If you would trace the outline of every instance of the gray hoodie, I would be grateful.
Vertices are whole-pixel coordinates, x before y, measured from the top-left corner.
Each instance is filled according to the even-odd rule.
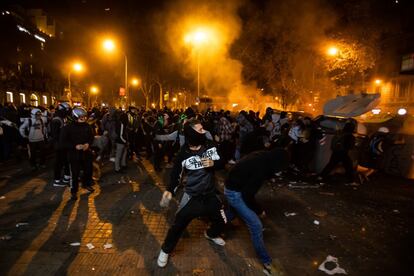
[[[38,142],[45,141],[46,139],[46,123],[42,116],[42,118],[41,119],[37,119],[29,118],[25,119],[24,123],[20,126],[19,130],[21,135],[25,138],[28,138],[29,142]],[[31,119],[31,127],[30,124],[29,119],[30,121]],[[28,136],[27,133],[27,129],[28,131]]]

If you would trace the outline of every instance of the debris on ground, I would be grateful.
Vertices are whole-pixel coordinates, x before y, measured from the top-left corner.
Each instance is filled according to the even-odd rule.
[[[0,199],[5,199],[6,197],[5,196],[1,196]]]
[[[103,248],[104,246],[104,249],[109,249],[113,247],[113,245],[109,243],[105,243],[107,244],[104,244]]]
[[[17,223],[16,226],[17,228],[21,226],[26,226],[30,224],[26,222],[20,222],[22,223]]]
[[[394,209],[393,212],[396,213],[400,213],[400,211],[396,209]]]
[[[287,186],[290,188],[300,188],[304,189],[309,188],[318,188],[321,186],[317,184],[313,185],[307,185],[309,184],[305,182],[299,183],[298,183],[294,181],[293,181]]]
[[[347,274],[345,270],[339,266],[337,258],[330,255],[328,255],[325,261],[319,265],[319,270],[324,272],[329,275],[340,274]],[[327,269],[325,265],[328,263],[334,263],[335,265],[336,266],[332,269]]]
[[[89,243],[85,245],[87,246],[89,250],[96,248],[95,247],[92,243]]]
[[[318,220],[314,220],[313,223],[316,225],[320,225],[320,222]]]
[[[314,215],[318,217],[324,217],[328,214],[327,213],[326,211],[317,211],[319,212],[315,212]]]
[[[81,245],[80,242],[74,242],[69,244],[72,246],[80,246]]]
[[[295,216],[298,214],[294,212],[288,213],[290,212],[285,212],[284,214],[286,217]]]
[[[319,194],[324,195],[331,196],[335,196],[335,193],[327,192],[319,192]]]
[[[338,237],[334,235],[333,235],[329,235],[329,236],[331,240],[334,240]]]
[[[192,274],[195,275],[201,274],[205,272],[205,269],[197,268],[195,269],[193,269]]]
[[[9,235],[3,235],[5,236],[1,236],[0,239],[1,240],[6,240],[4,241],[10,240],[13,238]]]

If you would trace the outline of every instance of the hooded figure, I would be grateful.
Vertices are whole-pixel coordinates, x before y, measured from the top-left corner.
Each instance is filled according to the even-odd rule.
[[[42,116],[41,110],[37,108],[33,108],[31,111],[31,118],[26,119],[19,129],[20,133],[23,137],[28,139],[29,145],[29,157],[32,168],[34,171],[40,167],[45,169],[45,160],[44,156],[45,150],[45,142],[47,137],[46,124],[45,120]]]
[[[179,205],[174,222],[170,228],[162,246],[157,262],[160,267],[166,266],[168,261],[169,255],[174,249],[182,234],[185,230],[188,224],[194,219],[201,216],[210,218],[211,226],[204,234],[205,238],[221,246],[225,246],[225,241],[219,236],[223,231],[225,224],[223,205],[216,195],[214,179],[214,170],[220,162],[220,157],[214,144],[206,140],[205,135],[205,131],[200,121],[191,118],[184,126],[184,132],[186,140],[186,144],[182,147],[174,162],[174,166],[171,172],[169,185],[164,193],[160,203],[161,207],[167,207],[170,200],[175,193],[177,188],[184,173],[187,175],[187,180],[184,186],[184,192]]]
[[[184,127],[184,134],[186,141],[187,144],[191,146],[193,146],[204,145],[206,142],[206,132],[203,128],[201,132],[196,131],[191,124],[187,123]]]

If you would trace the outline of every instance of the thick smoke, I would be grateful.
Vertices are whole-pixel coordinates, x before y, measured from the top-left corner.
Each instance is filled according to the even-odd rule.
[[[160,12],[156,29],[165,50],[180,67],[181,73],[189,79],[194,79],[195,88],[197,81],[197,63],[200,63],[200,94],[220,98],[216,101],[228,102],[227,108],[233,103],[237,103],[238,108],[264,109],[259,103],[275,106],[274,97],[257,95],[263,95],[256,83],[246,83],[242,77],[243,64],[230,56],[230,49],[232,45],[239,37],[242,31],[242,22],[238,12],[241,7],[261,10],[268,21],[268,28],[279,28],[285,26],[290,29],[289,38],[301,48],[291,55],[294,61],[292,71],[295,72],[295,77],[309,90],[318,85],[322,86],[322,82],[315,82],[315,71],[318,66],[317,55],[326,39],[325,32],[327,28],[333,24],[335,17],[327,10],[321,8],[320,0],[302,1],[269,1],[260,8],[247,2],[231,0],[232,1],[180,1],[171,3],[164,11]],[[206,40],[199,47],[185,41],[186,34],[202,29],[207,33]]]
[[[193,78],[196,88],[198,61],[200,68],[200,95],[217,96],[227,96],[231,90],[242,87],[241,75],[242,65],[239,61],[231,58],[229,54],[229,50],[233,42],[238,38],[241,28],[241,21],[237,14],[238,9],[240,6],[240,1],[178,1],[171,5],[167,8],[167,12],[162,13],[164,30],[158,34],[165,43],[165,48],[181,65],[182,74],[189,78]],[[185,36],[198,31],[203,31],[206,35],[205,41],[198,46],[185,41]]]

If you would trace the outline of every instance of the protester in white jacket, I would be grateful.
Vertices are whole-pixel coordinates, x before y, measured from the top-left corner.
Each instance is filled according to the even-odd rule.
[[[45,168],[45,142],[47,138],[46,122],[42,116],[41,109],[33,108],[31,112],[31,118],[27,118],[19,128],[20,133],[24,138],[28,139],[28,150],[30,163],[33,170],[36,170],[40,168]]]

